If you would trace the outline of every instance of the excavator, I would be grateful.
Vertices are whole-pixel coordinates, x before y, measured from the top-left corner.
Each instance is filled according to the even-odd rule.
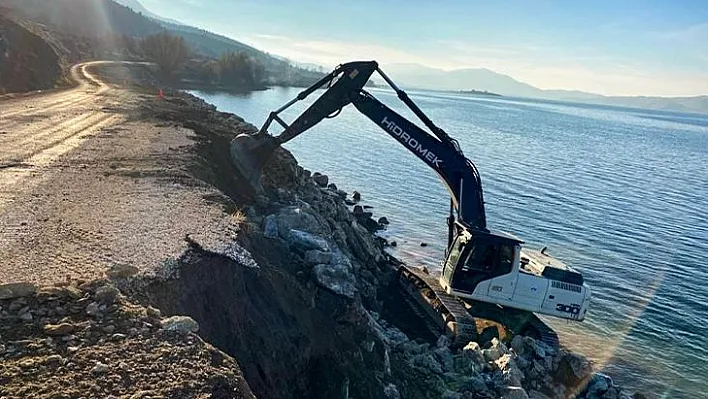
[[[398,268],[398,280],[407,299],[437,332],[449,336],[453,342],[465,343],[475,339],[490,320],[515,333],[531,334],[551,345],[558,345],[557,335],[533,313],[580,321],[585,318],[590,299],[590,291],[581,274],[550,255],[547,250],[533,251],[522,248],[523,240],[510,234],[488,229],[481,179],[478,169],[463,153],[458,142],[439,127],[381,70],[376,61],[357,61],[342,64],[282,107],[270,113],[266,121],[257,133],[239,135],[231,143],[231,161],[254,187],[260,187],[260,178],[263,167],[276,148],[293,139],[327,118],[336,117],[343,108],[350,104],[436,172],[450,193],[450,201],[446,250],[439,275],[434,275],[426,270],[402,265]],[[385,105],[363,88],[376,71],[397,96],[428,129],[430,133]],[[325,89],[318,99],[290,124],[281,118],[280,113],[321,89]],[[273,136],[268,131],[274,121],[284,128],[279,135]]]

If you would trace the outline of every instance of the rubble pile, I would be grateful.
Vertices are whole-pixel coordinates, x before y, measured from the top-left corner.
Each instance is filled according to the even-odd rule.
[[[0,398],[67,398],[90,397],[118,398],[175,397],[238,397],[247,398],[253,396],[234,359],[203,341],[195,332],[199,329],[195,321],[185,316],[163,317],[158,309],[136,305],[121,295],[117,288],[105,281],[77,282],[63,286],[35,287],[31,284],[19,283],[0,286]]]

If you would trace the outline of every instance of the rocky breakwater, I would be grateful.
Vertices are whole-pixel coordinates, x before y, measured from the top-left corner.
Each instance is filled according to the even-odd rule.
[[[264,173],[265,194],[258,197],[254,206],[248,208],[247,215],[255,227],[250,234],[262,234],[266,239],[288,249],[293,258],[297,275],[338,296],[348,307],[349,321],[358,325],[359,333],[353,336],[362,350],[373,354],[369,372],[374,374],[380,397],[397,398],[435,397],[458,398],[631,398],[605,375],[593,372],[591,363],[581,356],[559,348],[553,348],[530,337],[516,336],[505,344],[496,338],[483,342],[471,342],[461,349],[453,349],[445,336],[433,342],[406,335],[407,325],[423,323],[416,314],[406,307],[395,282],[395,267],[400,263],[385,251],[386,241],[374,235],[389,222],[384,218],[374,221],[372,212],[365,212],[360,203],[361,195],[355,191],[351,197],[331,183],[326,175],[310,172],[300,167],[288,152],[279,150]],[[393,313],[397,315],[395,325],[380,315]]]
[[[23,283],[0,286],[0,398],[98,398],[195,397],[247,398],[253,396],[238,367],[231,357],[203,341],[196,333],[200,327],[191,318],[178,316],[163,318],[159,310],[134,304],[121,295],[118,289],[104,280],[58,286],[37,287]]]

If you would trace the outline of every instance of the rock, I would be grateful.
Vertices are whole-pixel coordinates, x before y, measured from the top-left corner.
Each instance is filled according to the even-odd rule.
[[[361,200],[361,194],[357,191],[353,191],[352,195],[352,199],[356,202],[362,201]]]
[[[369,235],[372,235],[383,228],[381,225],[371,218],[371,212],[366,212],[364,213],[355,215],[358,224],[360,224],[367,231]]]
[[[278,225],[276,219],[276,217],[273,213],[265,218],[264,223],[263,231],[263,235],[268,238],[277,238],[279,235]]]
[[[586,387],[587,395],[588,398],[599,398],[603,396],[613,385],[612,379],[608,376],[604,374],[600,373],[594,373],[590,378]]]
[[[476,396],[483,396],[482,393],[488,392],[487,386],[482,378],[478,376],[473,376],[463,381],[460,385],[459,390],[463,392],[470,392],[478,395]]]
[[[69,297],[72,299],[79,299],[83,297],[84,295],[83,291],[82,291],[76,287],[69,285],[71,286],[64,287],[64,289]]]
[[[112,279],[118,279],[127,278],[135,275],[140,271],[137,267],[127,264],[115,264],[109,268],[106,272],[107,276]]]
[[[493,325],[485,328],[479,334],[476,341],[484,345],[490,342],[495,338],[499,338],[500,336],[498,328]]]
[[[353,211],[352,211],[354,215],[359,215],[364,214],[364,210],[362,206],[360,205],[356,205],[355,207],[354,205]]]
[[[46,300],[50,298],[63,298],[68,296],[69,294],[66,288],[62,287],[52,286],[45,286],[38,289],[36,293],[37,297],[41,300]]]
[[[173,316],[162,320],[162,329],[169,331],[176,331],[185,333],[190,332],[196,333],[199,329],[199,325],[195,320],[190,317],[186,316]]]
[[[505,345],[496,338],[492,338],[491,343],[491,347],[482,351],[485,359],[488,361],[495,361],[503,355],[509,353]]]
[[[563,353],[556,373],[556,377],[564,386],[576,386],[583,380],[589,376],[592,371],[590,362],[582,356],[574,353]]]
[[[441,396],[442,399],[462,399],[462,395],[461,393],[449,390],[446,390]]]
[[[161,319],[161,311],[158,309],[151,306],[148,306],[146,309],[146,313],[147,317],[155,319]]]
[[[393,383],[388,383],[384,388],[384,396],[389,399],[400,399],[400,394],[396,385],[392,384]]]
[[[391,241],[389,244],[390,247],[397,247],[397,242],[395,241]]]
[[[457,368],[464,373],[476,373],[484,367],[485,363],[483,352],[478,343],[473,341],[468,343],[463,349],[457,360]]]
[[[327,186],[327,188],[328,190],[336,192],[339,191],[337,186],[333,183],[329,183]]]
[[[105,364],[100,362],[96,362],[96,365],[91,369],[91,373],[94,374],[104,374],[108,372],[109,371],[109,367]]]
[[[521,386],[521,383],[524,378],[524,374],[519,368],[513,359],[513,356],[509,353],[503,355],[494,362],[502,373],[503,380],[506,386]]]
[[[95,293],[95,298],[99,301],[104,304],[113,304],[119,296],[119,290],[113,286],[109,285],[105,285],[105,286],[98,288]]]
[[[320,174],[319,172],[315,172],[312,177],[313,180],[318,186],[323,187],[327,187],[328,183],[329,180],[327,175]]]
[[[49,356],[44,359],[45,363],[54,364],[63,362],[63,358],[59,355],[58,354],[54,354]]]
[[[517,335],[512,339],[511,346],[517,354],[522,356],[530,354],[542,359],[547,357],[547,352],[544,347],[546,345],[541,342],[537,341],[532,337]]]
[[[35,293],[37,289],[35,285],[30,283],[24,282],[19,283],[14,283],[4,284],[0,285],[0,300],[19,298],[29,296]]]
[[[416,356],[412,359],[413,365],[417,366],[438,375],[442,375],[444,373],[441,366],[430,353],[424,353]]]
[[[429,244],[425,242],[421,242],[420,245],[422,247],[427,247],[428,245]]]
[[[25,312],[27,313],[23,313],[18,317],[22,320],[26,322],[29,322],[33,320],[34,318],[31,312]]]
[[[125,334],[120,333],[116,333],[111,335],[111,340],[116,341],[122,340],[126,338],[128,336]]]
[[[305,252],[309,250],[318,250],[324,252],[329,252],[330,248],[328,242],[323,238],[310,233],[293,229],[289,231],[288,240],[289,244],[296,249]]]
[[[390,224],[389,220],[385,217],[380,217],[378,220],[378,224],[383,225],[388,225]]]
[[[357,291],[356,288],[356,279],[351,270],[342,262],[333,262],[330,264],[319,264],[314,266],[313,270],[316,281],[319,285],[339,295],[352,299],[354,298]]]
[[[115,325],[114,325],[110,324],[112,325],[107,325],[101,328],[101,330],[107,334],[112,334],[115,330],[116,329]]]
[[[539,391],[535,390],[531,390],[527,392],[530,399],[552,399],[549,396]]]
[[[503,392],[502,398],[505,399],[529,399],[529,397],[525,390],[523,388],[513,386],[515,387],[507,387]]]
[[[442,367],[443,371],[448,372],[453,372],[455,369],[453,356],[450,350],[447,346],[442,346],[444,347],[439,347],[435,349],[433,353],[435,357],[438,361]]]
[[[620,392],[618,388],[613,386],[613,387],[608,388],[608,390],[602,395],[602,399],[620,399]],[[590,394],[586,397],[590,398]]]
[[[100,305],[96,302],[91,302],[86,308],[86,313],[92,316],[96,317],[102,315],[102,313],[100,310]]]
[[[59,324],[46,324],[43,329],[44,334],[51,336],[61,336],[71,334],[77,330],[76,326],[68,323],[63,323]]]
[[[311,265],[322,264],[329,264],[331,261],[333,256],[331,252],[326,252],[318,250],[309,250],[305,252],[305,262]]]
[[[282,208],[276,216],[276,222],[278,226],[278,233],[281,238],[288,239],[291,230],[301,231],[312,234],[321,234],[326,233],[325,229],[311,213],[302,207],[294,206]]]

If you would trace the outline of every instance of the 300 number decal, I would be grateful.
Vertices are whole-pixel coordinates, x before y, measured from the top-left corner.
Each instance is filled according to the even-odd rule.
[[[558,303],[556,307],[556,311],[567,313],[569,313],[573,315],[578,315],[580,311],[580,306],[575,304],[571,305],[562,304]]]

